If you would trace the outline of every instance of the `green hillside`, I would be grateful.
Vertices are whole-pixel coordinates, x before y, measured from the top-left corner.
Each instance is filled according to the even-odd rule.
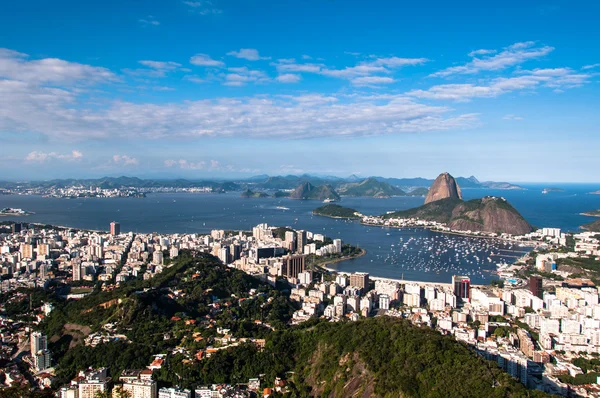
[[[333,204],[328,204],[313,210],[313,214],[329,217],[335,218],[339,218],[356,219],[360,217],[356,215],[357,210],[351,208],[347,208],[339,205]]]
[[[351,183],[342,185],[337,189],[342,196],[365,197],[378,197],[401,196],[407,195],[404,191],[399,188],[393,186],[386,182],[379,181],[374,178],[369,178],[357,183]]]

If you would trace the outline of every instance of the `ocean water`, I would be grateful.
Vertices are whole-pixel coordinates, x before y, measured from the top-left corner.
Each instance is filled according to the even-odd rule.
[[[154,194],[142,199],[126,198],[102,199],[58,199],[33,196],[0,196],[0,208],[15,207],[36,213],[15,219],[26,222],[38,222],[79,228],[108,230],[108,225],[112,220],[120,221],[122,231],[171,233],[206,233],[213,229],[248,230],[259,223],[303,229],[329,236],[365,248],[367,252],[366,256],[336,264],[331,267],[346,272],[364,271],[376,276],[398,279],[449,282],[453,274],[469,274],[474,283],[485,283],[496,277],[490,272],[496,269],[496,263],[513,261],[525,252],[527,248],[496,243],[487,240],[439,234],[423,229],[392,229],[364,226],[356,222],[313,216],[311,211],[322,204],[318,202],[271,198],[241,199],[238,193],[214,194]],[[600,208],[600,196],[588,193],[600,189],[600,185],[554,184],[529,184],[526,191],[463,189],[464,199],[469,199],[490,195],[506,197],[531,224],[540,227],[557,227],[566,230],[577,230],[581,224],[595,220],[578,213]],[[419,206],[424,198],[396,197],[384,199],[362,198],[343,198],[340,204],[357,209],[365,214],[377,214]],[[546,194],[540,193],[544,187],[560,187],[566,191]]]

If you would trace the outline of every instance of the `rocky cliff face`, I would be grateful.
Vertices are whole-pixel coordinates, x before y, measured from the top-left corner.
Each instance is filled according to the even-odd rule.
[[[460,203],[453,209],[449,227],[456,230],[465,230],[489,232],[506,233],[514,235],[522,235],[532,231],[532,227],[504,198],[490,197],[483,198]]]
[[[429,191],[425,200],[425,204],[443,199],[449,198],[454,199],[462,199],[462,194],[460,189],[454,178],[448,173],[442,173],[436,178]]]

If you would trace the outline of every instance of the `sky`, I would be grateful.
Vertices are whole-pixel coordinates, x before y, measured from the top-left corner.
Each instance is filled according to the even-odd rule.
[[[150,178],[238,178],[259,175],[311,174],[343,176],[434,177],[445,170],[460,177],[474,175],[481,180],[521,182],[598,182],[600,137],[600,52],[599,1],[450,1],[226,0],[30,0],[3,3],[0,27],[0,180],[117,176],[123,175]]]

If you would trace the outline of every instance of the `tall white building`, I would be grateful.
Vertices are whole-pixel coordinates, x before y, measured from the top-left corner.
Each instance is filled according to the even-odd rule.
[[[379,307],[380,309],[389,310],[390,302],[390,298],[389,296],[385,294],[381,294],[380,296],[379,294]]]
[[[157,385],[156,381],[152,380],[132,380],[123,383],[123,390],[129,392],[131,398],[155,398],[157,395]]]

